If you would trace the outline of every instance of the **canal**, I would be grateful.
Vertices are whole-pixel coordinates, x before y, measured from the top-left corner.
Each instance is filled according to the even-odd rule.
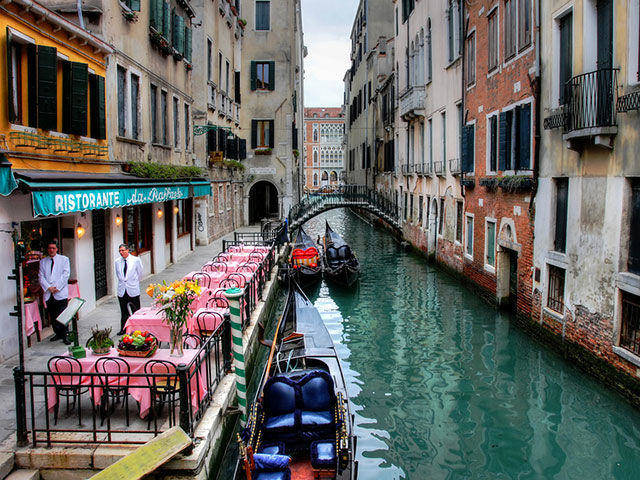
[[[508,316],[493,309],[452,278],[426,264],[422,258],[403,251],[391,236],[374,228],[348,210],[333,210],[309,221],[304,228],[314,237],[323,234],[325,220],[351,244],[364,267],[358,289],[349,292],[325,283],[309,295],[321,313],[343,361],[356,422],[358,442],[359,479],[636,479],[640,478],[640,412],[551,351],[542,346],[510,323]]]

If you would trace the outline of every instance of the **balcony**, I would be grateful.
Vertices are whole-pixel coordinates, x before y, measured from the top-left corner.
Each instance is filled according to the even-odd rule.
[[[433,164],[433,169],[434,173],[438,176],[444,176],[445,174],[445,162],[443,161],[435,161]]]
[[[399,103],[400,115],[403,120],[407,122],[417,118],[425,116],[425,86],[411,86],[400,95]]]
[[[423,169],[423,164],[415,164],[414,169],[416,174],[420,176],[422,175]]]
[[[461,172],[461,162],[459,158],[454,158],[456,159],[450,159],[449,162],[449,171],[452,175],[456,176],[460,174]]]
[[[613,138],[617,133],[616,103],[617,99],[617,77],[618,69],[609,68],[597,70],[576,76],[567,82],[566,89],[567,106],[563,124],[563,139],[568,142],[570,149],[580,151],[588,144],[611,148]]]
[[[404,164],[402,165],[401,166],[401,170],[403,175],[411,175],[414,173],[415,169],[415,165],[412,165]]]

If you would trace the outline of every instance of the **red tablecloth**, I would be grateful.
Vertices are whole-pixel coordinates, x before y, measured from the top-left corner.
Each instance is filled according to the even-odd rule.
[[[37,325],[38,330],[41,331],[42,329],[42,325],[40,313],[38,304],[35,300],[34,302],[25,303],[24,306],[25,315],[24,316],[24,320],[25,332],[27,336],[32,335],[35,331],[35,325]]]
[[[151,360],[161,360],[168,361],[176,365],[183,363],[188,365],[195,358],[199,350],[193,349],[185,350],[182,357],[171,357],[169,349],[158,349],[154,355],[148,358],[132,357],[120,357],[116,349],[112,348],[110,353],[106,355],[94,355],[91,350],[87,349],[86,357],[79,360],[83,373],[96,373],[95,364],[99,358],[110,357],[116,357],[123,358],[129,365],[131,374],[144,374],[144,365]],[[140,405],[140,417],[145,418],[151,406],[151,392],[149,388],[135,388],[137,387],[147,387],[149,383],[147,377],[130,377],[129,384],[129,392]],[[198,400],[203,398],[207,392],[206,369],[206,362],[203,362],[200,368],[200,375],[193,375],[191,382],[191,398],[194,411],[198,409]],[[58,402],[57,393],[53,385],[48,392],[48,407],[50,411]],[[93,377],[94,387],[91,393],[95,404],[100,404],[101,390],[97,385],[99,383],[97,377]],[[82,377],[81,385],[91,385],[91,377]],[[64,384],[65,379],[62,375],[59,380]],[[66,381],[70,381],[68,376]]]

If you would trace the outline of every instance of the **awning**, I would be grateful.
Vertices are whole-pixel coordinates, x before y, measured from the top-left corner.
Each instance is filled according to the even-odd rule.
[[[31,193],[34,217],[49,216],[99,209],[113,208],[211,195],[211,182],[203,178],[187,179],[148,179],[125,174],[100,174],[58,171],[14,170],[13,172],[19,186],[23,191]]]

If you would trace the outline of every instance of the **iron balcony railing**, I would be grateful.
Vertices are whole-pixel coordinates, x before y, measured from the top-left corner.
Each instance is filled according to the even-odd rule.
[[[435,161],[433,164],[433,170],[436,175],[440,176],[444,175],[445,166],[445,162],[443,161]]]
[[[449,162],[449,172],[453,175],[457,175],[461,173],[461,162],[459,158],[454,158],[456,159],[450,159]]]
[[[431,175],[433,172],[433,165],[430,163],[424,163],[423,166],[423,174],[426,175]]]
[[[419,175],[422,175],[423,171],[423,164],[417,163],[419,164],[415,164],[414,167],[415,173]]]
[[[565,133],[582,129],[612,127],[617,126],[616,111],[617,89],[617,78],[618,68],[613,68],[600,69],[573,77],[566,83],[566,97],[568,101],[568,117],[564,127]]]

